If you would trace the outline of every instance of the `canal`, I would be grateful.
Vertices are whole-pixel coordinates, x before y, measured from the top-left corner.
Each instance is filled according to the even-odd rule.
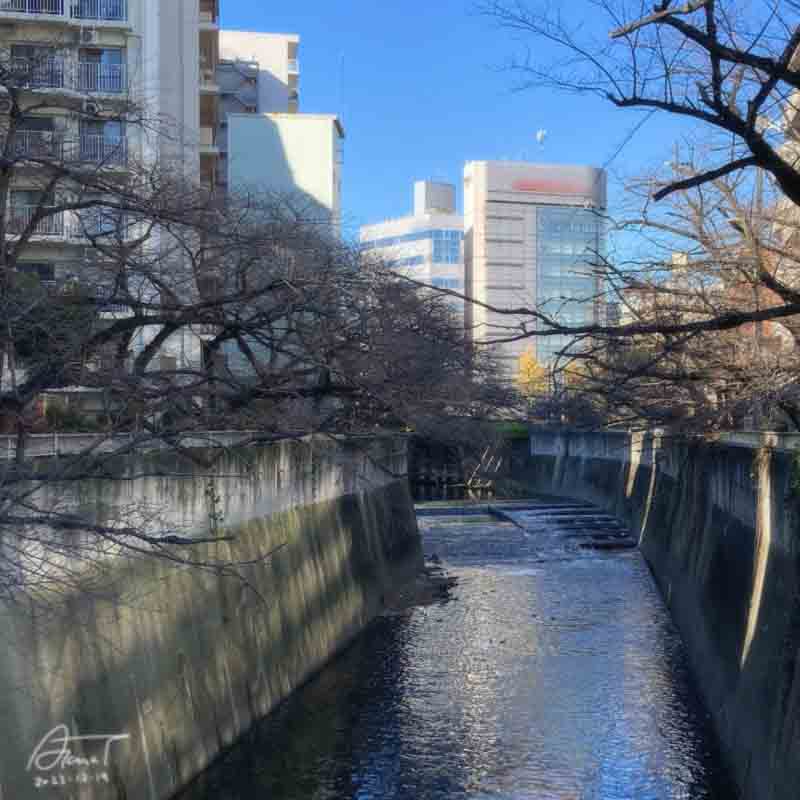
[[[440,800],[463,798],[554,800],[729,800],[736,795],[723,770],[709,721],[693,686],[682,645],[644,561],[637,550],[621,549],[628,532],[597,509],[579,503],[541,499],[525,503],[470,506],[460,502],[423,504],[418,512],[426,555],[434,554],[458,581],[450,601],[384,617],[375,622],[352,647],[251,732],[183,795],[183,800]]]

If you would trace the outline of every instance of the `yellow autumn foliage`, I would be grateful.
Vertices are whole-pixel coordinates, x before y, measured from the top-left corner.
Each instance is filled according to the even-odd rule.
[[[527,349],[520,357],[517,378],[517,386],[522,395],[530,398],[541,395],[546,393],[548,386],[548,372],[537,360],[532,349]]]

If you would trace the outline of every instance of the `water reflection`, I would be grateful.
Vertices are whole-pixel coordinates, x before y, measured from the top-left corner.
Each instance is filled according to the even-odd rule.
[[[263,723],[185,795],[185,800],[351,798],[370,799],[520,798],[586,800],[697,800],[735,796],[719,764],[716,746],[690,682],[683,650],[644,563],[637,552],[602,553],[580,550],[573,535],[586,527],[587,509],[562,506],[551,514],[523,512],[516,525],[481,515],[420,517],[427,552],[438,552],[460,579],[455,602],[377,621],[352,648]]]

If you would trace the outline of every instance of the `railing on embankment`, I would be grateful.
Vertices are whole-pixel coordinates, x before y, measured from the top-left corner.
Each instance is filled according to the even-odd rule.
[[[159,439],[157,434],[129,433],[64,433],[53,432],[40,434],[26,434],[23,440],[24,458],[47,458],[76,455],[90,451],[105,454],[117,452],[150,451],[174,449],[175,444],[167,438]],[[192,435],[182,435],[179,442],[182,449],[238,446],[258,438],[258,431],[199,431]],[[17,435],[0,435],[0,460],[12,460],[16,458],[19,441]]]
[[[800,460],[800,436],[740,432],[712,440],[675,438],[663,435],[535,429],[528,444],[516,450],[512,482],[527,490],[587,499],[625,518],[640,537],[640,547],[653,572],[685,642],[700,691],[713,718],[730,767],[745,800],[795,800],[800,782]]]

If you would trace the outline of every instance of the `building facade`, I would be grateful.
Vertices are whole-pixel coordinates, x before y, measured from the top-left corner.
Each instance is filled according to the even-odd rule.
[[[498,313],[504,309],[534,308],[562,322],[572,324],[593,323],[605,316],[601,288],[588,263],[605,248],[604,217],[606,206],[606,175],[603,170],[579,166],[540,165],[521,162],[496,162],[479,161],[466,163],[464,174],[465,294],[478,303],[466,305],[466,324],[476,341],[498,342],[495,354],[507,374],[516,375],[521,355],[532,348],[539,363],[552,366],[571,339],[560,335],[510,341],[523,332],[536,329],[532,318]]]
[[[295,34],[278,34],[243,31],[222,30],[219,39],[219,59],[216,70],[216,82],[220,89],[220,103],[215,142],[220,157],[219,184],[227,187],[230,155],[229,138],[229,117],[233,115],[277,113],[290,114],[299,112],[299,53],[300,37]]]
[[[410,277],[438,288],[448,289],[461,293],[465,289],[464,278],[463,241],[464,219],[456,210],[456,187],[450,184],[428,181],[419,181],[414,184],[414,209],[412,215],[362,227],[360,231],[361,245],[364,251],[390,264]],[[463,302],[454,300],[454,304],[463,314]]]
[[[214,188],[218,155],[208,140],[218,118],[219,90],[214,79],[218,57],[219,0],[4,0],[0,5],[0,57],[15,77],[14,84],[26,86],[19,99],[23,115],[14,135],[15,156],[19,159],[9,197],[8,232],[11,237],[27,229],[47,196],[42,194],[42,171],[35,158],[78,164],[121,175],[133,168],[169,168]],[[100,206],[82,211],[67,210],[45,217],[36,227],[17,266],[20,271],[36,274],[46,286],[86,280],[101,303],[103,289],[95,279],[101,272],[102,256],[95,251],[92,236],[109,234],[127,239],[139,235],[131,221]],[[197,362],[199,343],[180,338],[165,344],[162,357],[167,365]],[[0,129],[12,105],[6,90],[0,90]],[[126,309],[109,305],[100,309],[109,318],[126,313]],[[133,352],[145,345],[149,334],[145,329],[132,342]],[[70,186],[62,181],[52,201],[70,194]],[[151,245],[158,247],[158,233],[152,234]]]
[[[303,220],[332,226],[337,235],[341,224],[341,174],[344,131],[338,118],[332,114],[232,114],[228,116],[228,186],[232,191],[252,193],[257,196],[272,194],[281,196]]]
[[[24,118],[15,137],[17,153],[81,160],[105,169],[124,171],[131,162],[180,164],[188,174],[214,175],[215,166],[205,162],[201,126],[202,108],[213,115],[214,92],[205,106],[201,53],[207,53],[214,63],[218,25],[218,0],[173,0],[169,4],[154,0],[8,0],[0,5],[0,58],[16,72],[25,73],[30,90],[22,95],[21,106],[36,109]],[[78,270],[86,241],[84,220],[67,213],[45,219],[32,240],[30,269],[47,282]],[[9,200],[11,225],[23,228],[39,199],[37,174],[34,166],[18,172]],[[151,120],[160,120],[170,128],[172,136],[126,120],[126,110],[133,106]],[[0,95],[0,125],[11,104]]]

